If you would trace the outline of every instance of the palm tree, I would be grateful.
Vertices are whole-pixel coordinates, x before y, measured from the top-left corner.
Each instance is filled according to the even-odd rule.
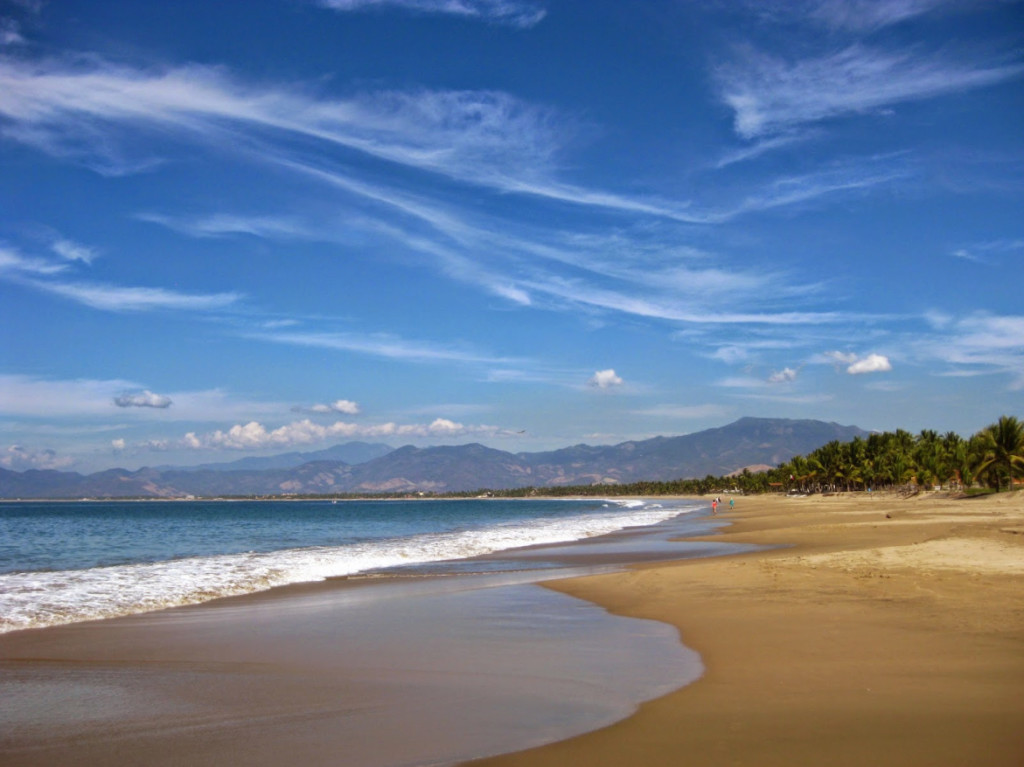
[[[973,474],[971,470],[969,442],[956,433],[951,431],[945,434],[942,439],[944,456],[948,470],[949,478],[959,482],[962,487],[969,488],[973,482]]]
[[[1012,480],[1015,468],[1024,468],[1024,423],[1011,416],[1002,416],[997,423],[991,425],[978,434],[978,446],[980,450],[979,461],[975,469],[975,475],[980,477],[988,473],[993,475],[995,487],[999,492],[1004,478],[1008,485],[1012,487]]]

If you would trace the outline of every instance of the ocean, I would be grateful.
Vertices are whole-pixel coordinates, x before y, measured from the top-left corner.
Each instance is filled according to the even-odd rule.
[[[467,499],[399,501],[144,501],[17,502],[0,503],[0,633],[146,612],[173,606],[196,604],[220,597],[253,593],[284,585],[376,572],[396,567],[445,568],[453,572],[471,558],[531,545],[579,541],[629,528],[657,525],[704,507],[690,501],[531,500]],[[475,567],[502,568],[501,559]]]

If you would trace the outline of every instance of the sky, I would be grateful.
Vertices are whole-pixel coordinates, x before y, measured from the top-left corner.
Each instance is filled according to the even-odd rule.
[[[0,468],[82,470],[208,463],[361,441],[423,446],[477,442],[513,453],[693,433],[746,416],[819,419],[869,429],[974,433],[1004,415],[1024,416],[1024,2],[1009,0],[643,0],[174,0],[0,0]]]

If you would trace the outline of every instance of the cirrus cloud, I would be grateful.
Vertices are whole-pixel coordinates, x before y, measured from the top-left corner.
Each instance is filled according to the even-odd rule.
[[[514,0],[320,0],[319,5],[338,11],[353,11],[384,8],[389,6],[417,13],[444,14],[479,20],[523,29],[533,27],[545,17],[546,11],[536,4]]]
[[[853,45],[830,55],[791,62],[750,49],[743,52],[742,61],[719,69],[718,76],[723,100],[734,112],[734,128],[740,136],[747,139],[786,133],[800,126],[828,119],[876,111],[898,103],[921,100],[989,85],[1020,76],[1024,67],[1018,64],[998,64],[988,67],[974,63],[961,63],[917,56],[912,52],[891,53],[858,45]]]

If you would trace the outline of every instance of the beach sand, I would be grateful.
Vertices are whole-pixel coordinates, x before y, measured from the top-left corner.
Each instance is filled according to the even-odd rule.
[[[701,653],[707,672],[698,682],[642,706],[636,715],[607,728],[549,746],[476,762],[473,767],[542,767],[558,765],[1024,765],[1024,492],[976,499],[952,499],[936,494],[906,498],[881,494],[739,498],[735,511],[720,515],[733,523],[715,539],[775,545],[783,548],[722,558],[636,566],[630,572],[557,582],[549,586],[599,604],[618,614],[661,620],[677,627],[685,644]]]
[[[473,741],[474,733],[508,735],[515,745],[567,737],[556,706],[568,699],[604,703],[592,682],[609,667],[609,647],[588,648],[585,638],[606,639],[623,651],[665,646],[638,624],[615,628],[584,613],[596,604],[620,616],[643,618],[699,653],[705,670],[698,680],[652,700],[613,725],[545,746],[473,762],[474,767],[573,765],[1024,765],[1024,492],[970,500],[867,494],[799,498],[741,497],[734,511],[719,513],[723,528],[699,541],[765,546],[748,553],[702,559],[639,562],[625,570],[522,587],[478,589],[461,576],[394,583],[384,600],[369,582],[311,584],[145,615],[0,636],[1,713],[0,762],[6,765],[436,764],[452,762],[439,754],[499,753]],[[644,651],[623,666],[673,684],[686,658]],[[536,628],[542,610],[551,625],[583,621],[578,638],[565,642]],[[532,681],[517,671],[516,654],[548,663]],[[596,560],[608,558],[622,536],[590,542]],[[454,702],[469,713],[449,722],[452,707],[429,706],[430,699]],[[378,717],[401,702],[398,727]],[[518,708],[522,733],[511,732],[510,716]],[[565,602],[535,599],[549,587]],[[435,748],[439,758],[422,759],[423,748]],[[498,668],[495,653],[510,665]]]

